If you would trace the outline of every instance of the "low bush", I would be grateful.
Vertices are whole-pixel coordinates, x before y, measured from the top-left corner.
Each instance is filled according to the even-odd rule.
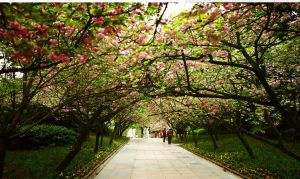
[[[22,145],[23,146],[31,147],[35,146],[56,145],[62,145],[71,144],[75,142],[75,141],[78,136],[78,134],[72,130],[62,126],[48,125],[42,124],[40,125],[35,126],[25,133],[19,138],[18,143]],[[28,127],[25,126],[21,127],[20,132],[24,131]]]
[[[193,131],[195,135],[196,134],[198,135],[205,134],[207,133],[207,130],[202,128],[198,129],[197,129]]]

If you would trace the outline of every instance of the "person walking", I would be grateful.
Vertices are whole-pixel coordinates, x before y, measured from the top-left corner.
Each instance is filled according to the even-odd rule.
[[[166,128],[164,128],[162,133],[163,133],[162,137],[163,135],[163,141],[164,143],[167,135],[167,133]]]
[[[168,144],[171,144],[171,142],[173,135],[173,130],[170,128],[167,133],[168,137]]]

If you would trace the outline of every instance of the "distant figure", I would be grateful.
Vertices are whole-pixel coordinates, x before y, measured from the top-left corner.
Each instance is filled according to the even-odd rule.
[[[149,138],[149,130],[146,126],[146,128],[144,128],[144,138],[147,139]]]
[[[165,141],[167,134],[166,128],[164,128],[162,134],[163,138],[163,142],[165,142]]]
[[[136,129],[134,127],[132,130],[132,135],[134,139],[136,136]]]
[[[127,133],[127,137],[133,138],[133,130],[134,129],[130,128]]]
[[[168,139],[168,144],[171,144],[171,142],[173,134],[173,130],[170,128],[167,133]]]

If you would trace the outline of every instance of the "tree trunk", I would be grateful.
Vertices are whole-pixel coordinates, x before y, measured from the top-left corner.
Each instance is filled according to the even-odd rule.
[[[143,138],[143,133],[144,131],[143,127],[141,127],[141,138]]]
[[[95,129],[97,130],[96,133],[96,137],[95,144],[94,153],[97,153],[98,152],[99,144],[99,140],[100,134],[99,129]]]
[[[207,124],[208,128],[208,132],[210,136],[214,146],[214,149],[217,149],[218,147],[214,136],[213,133],[212,129],[210,124],[209,123]]]
[[[120,137],[122,137],[124,132],[125,132],[127,128],[126,128],[122,130],[121,129]]]
[[[266,109],[264,109],[264,118],[271,128],[275,134],[278,140],[278,146],[280,146],[284,148],[282,137],[280,133],[274,125],[272,121],[270,120],[269,115]]]
[[[234,131],[235,130],[238,137],[241,142],[251,158],[252,159],[256,159],[256,157],[252,149],[247,141],[243,136],[241,133],[241,131],[239,130],[241,123],[241,114],[238,112],[237,111],[235,115],[236,123],[234,127]]]
[[[102,133],[100,140],[100,147],[103,147],[103,141],[104,135]]]
[[[4,170],[5,157],[7,148],[7,144],[5,139],[0,139],[0,179],[3,178]]]
[[[74,146],[72,147],[71,151],[70,151],[59,165],[56,170],[58,173],[59,174],[64,171],[75,157],[80,151],[82,146],[82,145],[87,137],[89,132],[89,128],[86,128],[81,134],[79,138],[76,142]]]
[[[109,143],[110,147],[112,145],[113,141],[115,138],[115,136],[118,130],[116,126],[111,135],[111,137]]]
[[[286,120],[290,126],[290,127],[294,128],[298,131],[300,131],[300,125],[297,119],[300,117],[297,114],[296,116],[292,115],[282,106],[278,97],[268,83],[265,77],[265,76],[260,69],[257,69],[255,73],[267,93],[270,100],[273,104],[273,105],[278,111]]]
[[[193,139],[195,146],[196,148],[197,146],[197,140],[194,133],[194,129],[192,127],[192,132],[191,130]]]
[[[295,153],[290,151],[283,146],[281,146],[277,144],[273,143],[268,140],[264,138],[251,133],[244,129],[240,127],[239,130],[249,136],[260,141],[268,144],[278,149],[284,153],[285,154],[297,160],[298,161],[300,161],[300,156],[296,154]]]
[[[251,158],[251,159],[255,159],[257,158],[252,149],[247,141],[243,136],[239,130],[238,128],[236,131],[236,132],[238,136],[238,137],[246,150]]]

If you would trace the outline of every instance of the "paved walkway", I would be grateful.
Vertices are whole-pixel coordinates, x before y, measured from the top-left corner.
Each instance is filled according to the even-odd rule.
[[[226,172],[218,166],[189,152],[178,146],[174,145],[168,145],[167,143],[163,143],[161,139],[132,139],[129,143],[124,146],[108,163],[95,178],[98,179],[172,179],[198,179],[202,178],[209,179],[229,179],[240,178],[229,172]]]

